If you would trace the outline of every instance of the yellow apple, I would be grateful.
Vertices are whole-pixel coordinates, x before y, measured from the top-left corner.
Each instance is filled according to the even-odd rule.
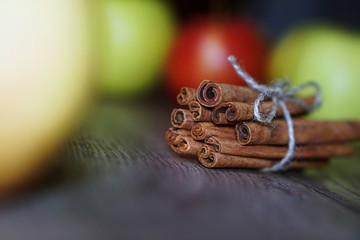
[[[108,96],[133,97],[148,92],[161,82],[159,74],[163,67],[170,47],[175,29],[174,18],[173,13],[165,1],[153,1],[133,0],[129,1],[119,0],[94,0],[97,4],[97,27],[99,74],[100,85],[102,89],[102,93]]]
[[[288,78],[296,85],[304,83],[310,80],[317,81],[321,86],[323,94],[323,105],[311,115],[312,118],[321,119],[349,119],[360,120],[360,107],[357,105],[360,101],[360,94],[357,92],[360,87],[360,70],[359,66],[360,58],[360,34],[348,31],[329,25],[309,25],[301,27],[295,28],[285,36],[275,47],[270,59],[269,70],[269,78]]]
[[[90,61],[89,24],[89,0],[0,0],[0,162],[0,195],[13,191],[18,187],[25,184],[39,172],[46,164],[49,155],[74,127],[83,112],[89,97],[89,70]]]

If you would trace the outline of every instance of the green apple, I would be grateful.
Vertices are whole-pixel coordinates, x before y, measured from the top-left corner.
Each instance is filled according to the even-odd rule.
[[[166,4],[161,1],[150,1],[134,0],[130,1],[118,0],[97,0],[98,18],[98,40],[100,81],[104,95],[108,95],[127,97],[137,95],[145,92],[155,86],[159,79],[158,75],[164,63],[174,31],[174,23],[172,13]]]
[[[0,115],[0,195],[13,191],[21,185],[25,184],[36,175],[48,163],[49,155],[74,127],[82,114],[89,98],[89,68],[91,56],[89,40],[89,8],[87,0],[63,0],[59,1],[37,0],[0,0]]]
[[[358,91],[360,88],[360,35],[327,25],[309,25],[295,28],[283,38],[275,47],[270,59],[269,70],[269,79],[282,78],[289,78],[295,86],[311,80],[317,81],[321,85],[323,96],[323,105],[309,116],[316,119],[360,119],[360,108],[358,104],[360,101],[360,95]]]

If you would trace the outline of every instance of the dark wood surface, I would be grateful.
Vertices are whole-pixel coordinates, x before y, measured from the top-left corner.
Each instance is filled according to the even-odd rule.
[[[251,170],[233,169],[214,170],[203,168],[196,160],[182,158],[171,152],[164,142],[164,131],[170,126],[169,119],[171,108],[163,103],[152,103],[130,107],[107,103],[96,106],[85,127],[63,148],[52,176],[46,179],[47,183],[37,187],[27,193],[0,206],[0,239],[200,239],[360,239],[360,155],[359,150],[351,159],[335,159],[324,169],[301,172],[293,171],[282,174],[266,174]]]

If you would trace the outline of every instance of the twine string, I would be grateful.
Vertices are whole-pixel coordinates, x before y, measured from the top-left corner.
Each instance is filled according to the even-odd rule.
[[[288,80],[279,80],[270,85],[265,85],[257,83],[237,62],[236,58],[233,56],[229,56],[228,60],[236,72],[247,84],[250,88],[260,93],[254,104],[254,117],[256,121],[266,125],[271,125],[276,115],[277,110],[280,106],[287,124],[289,142],[288,143],[288,149],[286,154],[281,161],[269,168],[261,169],[264,171],[270,172],[285,171],[294,158],[296,145],[294,127],[293,121],[290,112],[287,107],[286,103],[290,102],[304,109],[308,112],[312,111],[320,105],[322,100],[321,90],[319,85],[316,82],[310,81],[301,85],[296,86],[292,86]],[[299,91],[307,88],[313,88],[315,91],[315,97],[314,102],[310,105],[306,103],[302,99],[295,96]],[[272,102],[271,111],[265,115],[260,112],[260,107],[263,102],[270,99]]]

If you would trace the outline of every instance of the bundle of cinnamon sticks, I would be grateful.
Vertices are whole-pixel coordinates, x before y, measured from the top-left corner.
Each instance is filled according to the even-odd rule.
[[[287,152],[287,145],[289,140],[286,122],[282,118],[283,114],[280,108],[276,113],[276,119],[271,126],[254,121],[254,102],[259,94],[250,88],[204,80],[197,89],[183,87],[177,97],[177,102],[182,107],[174,109],[171,115],[172,127],[166,131],[166,141],[173,151],[185,156],[197,157],[202,165],[209,168],[267,168],[272,166],[284,157]],[[289,102],[287,106],[292,116],[294,125],[296,145],[295,156],[289,167],[296,168],[320,167],[325,165],[331,157],[340,156],[347,156],[352,154],[352,149],[349,143],[360,139],[360,121],[315,121],[302,118],[307,112],[302,108]],[[271,111],[272,103],[270,101],[262,103],[259,110],[265,115]],[[315,99],[309,96],[303,101],[310,104]]]

